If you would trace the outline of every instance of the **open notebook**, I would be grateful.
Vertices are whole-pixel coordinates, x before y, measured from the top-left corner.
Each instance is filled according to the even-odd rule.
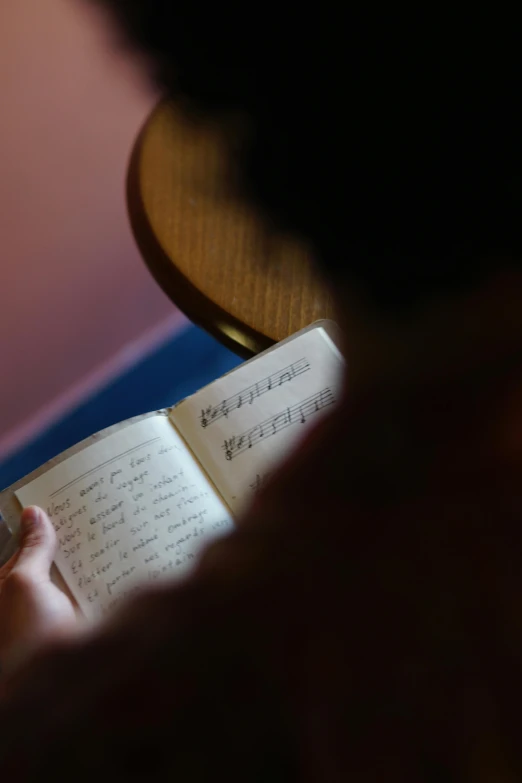
[[[336,326],[322,320],[229,373],[171,409],[150,414],[121,423],[82,442],[0,494],[0,512],[13,532],[17,529],[22,506],[39,505],[47,510],[60,541],[55,563],[66,586],[87,618],[96,618],[107,613],[141,586],[164,578],[180,578],[190,569],[204,544],[227,530],[276,468],[278,463],[299,441],[305,431],[331,410],[340,395],[343,359],[336,345]]]

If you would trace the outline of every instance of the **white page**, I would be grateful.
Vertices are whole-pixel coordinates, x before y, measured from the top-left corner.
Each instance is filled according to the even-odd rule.
[[[307,430],[332,410],[340,395],[344,362],[341,354],[322,327],[308,331],[232,372],[181,403],[172,413],[171,417],[235,515],[243,510],[257,490],[264,484],[281,460],[294,448]]]
[[[86,448],[17,491],[16,495],[23,506],[38,505],[46,509],[57,532],[59,543],[56,564],[84,614],[90,619],[105,614],[141,585],[163,578],[179,578],[186,574],[204,545],[215,536],[230,529],[232,522],[229,514],[170,422],[164,415],[158,415],[136,423]]]

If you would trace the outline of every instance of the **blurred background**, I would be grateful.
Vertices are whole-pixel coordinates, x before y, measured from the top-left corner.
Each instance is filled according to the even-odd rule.
[[[93,432],[132,415],[170,405],[239,363],[239,359],[187,322],[157,286],[142,261],[131,234],[125,205],[125,178],[131,147],[157,97],[139,69],[119,47],[102,14],[80,0],[1,0],[0,7],[0,239],[1,286],[0,489],[8,485],[53,456]]]

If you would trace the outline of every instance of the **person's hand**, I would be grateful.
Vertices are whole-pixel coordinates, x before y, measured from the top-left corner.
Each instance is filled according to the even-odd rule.
[[[0,667],[3,671],[14,667],[40,646],[56,637],[69,634],[76,624],[74,608],[67,596],[50,581],[50,570],[54,557],[57,543],[54,529],[46,514],[40,508],[32,507],[25,510],[22,515],[20,548],[0,570]]]

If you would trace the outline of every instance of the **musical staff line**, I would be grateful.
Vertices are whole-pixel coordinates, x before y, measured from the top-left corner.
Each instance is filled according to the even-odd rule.
[[[290,382],[300,375],[310,370],[310,365],[307,358],[303,358],[250,386],[231,397],[224,400],[215,406],[210,406],[202,410],[200,416],[200,424],[204,429],[223,417],[227,418],[231,412],[240,408],[244,405],[250,405],[262,395],[269,392],[273,389],[281,386],[285,383]]]
[[[230,461],[245,451],[290,426],[299,423],[304,424],[313,415],[336,402],[334,395],[329,387],[319,392],[265,420],[239,435],[235,435],[224,441],[222,448],[225,454],[225,458]]]

